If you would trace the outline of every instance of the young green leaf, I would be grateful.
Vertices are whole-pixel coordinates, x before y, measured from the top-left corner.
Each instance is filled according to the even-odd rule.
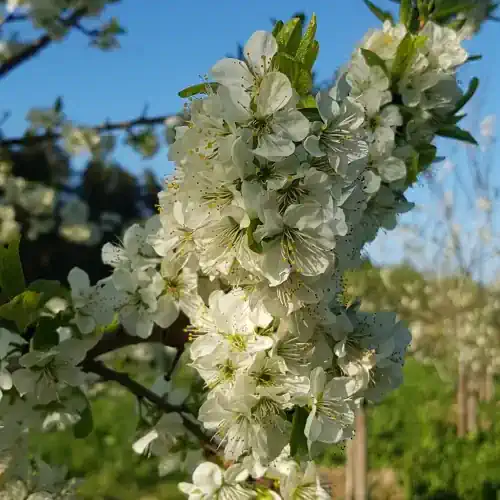
[[[398,82],[412,62],[416,50],[414,38],[411,33],[407,33],[403,39],[399,44],[393,64],[392,69],[392,74],[394,81]]]
[[[364,58],[366,63],[370,66],[377,66],[381,67],[388,77],[389,76],[389,72],[383,59],[381,59],[375,52],[369,51],[371,50],[361,48],[361,52]]]
[[[0,245],[0,285],[4,294],[8,296],[8,298],[13,298],[25,290],[25,281],[19,252],[20,236],[17,236],[10,241],[7,245],[7,247]]]
[[[59,297],[65,299],[69,299],[70,295],[69,291],[58,281],[54,280],[49,280],[41,279],[33,282],[27,287],[27,290],[33,291],[41,294],[40,304],[43,305],[51,299],[55,297]]]
[[[299,455],[306,454],[308,450],[306,437],[304,433],[306,422],[308,417],[308,413],[306,409],[301,407],[296,407],[293,415],[291,436],[290,445],[290,454],[293,458]]]
[[[293,57],[295,55],[302,39],[302,20],[297,17],[288,21],[282,28],[276,37],[276,40],[281,51],[285,52]]]
[[[210,88],[215,92],[217,90],[218,84],[213,82],[205,82],[199,84],[188,87],[182,90],[178,93],[179,97],[184,98],[188,98],[200,94],[208,94]]]
[[[465,94],[458,101],[452,114],[455,114],[463,108],[470,100],[474,95],[478,88],[479,84],[479,79],[476,77],[474,77],[469,84],[469,86]]]
[[[30,290],[26,290],[12,299],[7,303],[0,306],[0,317],[14,322],[21,333],[25,332],[28,327],[35,322],[39,315],[41,294]]]
[[[440,9],[435,9],[431,16],[431,20],[438,22],[446,21],[450,17],[460,13],[465,13],[477,7],[475,4],[476,3],[468,1],[457,3],[455,1],[453,5],[445,6]]]
[[[307,28],[301,40],[298,48],[296,52],[296,59],[305,65],[306,61],[311,50],[314,50],[313,47],[315,40],[316,33],[317,27],[317,19],[315,14],[313,13]],[[313,68],[311,66],[309,69]]]
[[[382,10],[369,0],[364,0],[364,2],[370,10],[377,18],[383,22],[387,20],[388,20],[393,24],[394,24],[394,20],[392,15],[390,12]]]
[[[253,219],[250,224],[247,228],[247,231],[248,245],[251,250],[257,253],[262,253],[263,251],[262,245],[261,243],[256,241],[253,234],[255,230],[260,224],[260,223],[259,219]]]
[[[276,21],[272,32],[273,36],[276,38],[283,27],[284,25],[283,21],[279,20],[280,21]]]
[[[399,15],[400,15],[400,22],[408,28],[412,19],[413,4],[412,0],[401,0]]]
[[[478,145],[477,141],[474,138],[469,132],[459,128],[460,127],[453,125],[448,126],[444,126],[437,130],[436,135],[443,137],[452,138],[457,140],[475,145]]]

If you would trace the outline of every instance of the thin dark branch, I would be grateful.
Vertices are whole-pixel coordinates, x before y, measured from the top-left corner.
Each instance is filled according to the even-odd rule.
[[[142,117],[127,121],[111,122],[107,121],[101,125],[86,127],[99,132],[107,132],[119,130],[127,130],[139,126],[149,126],[163,124],[171,115],[162,115],[150,118]],[[47,141],[53,141],[61,138],[61,134],[53,132],[48,132],[48,133],[41,135],[19,137],[7,139],[0,139],[0,147],[6,147],[16,145],[32,145]]]
[[[42,50],[50,45],[52,41],[50,35],[46,33],[30,44],[24,49],[17,53],[0,65],[0,78],[4,77],[11,71],[23,63],[36,55]],[[64,27],[71,27],[83,17],[87,11],[86,7],[75,10],[70,16],[60,21]]]
[[[0,23],[0,29],[4,27],[7,24],[14,22],[26,21],[29,17],[25,14],[19,14],[11,13],[5,17]]]
[[[145,339],[127,334],[121,325],[116,330],[104,334],[95,346],[87,352],[86,360],[90,360],[110,352],[129,346],[136,345],[142,343],[159,343],[182,350],[188,339],[188,334],[186,331],[189,321],[185,315],[181,315],[169,328],[163,329],[157,326],[155,327],[151,336]]]
[[[133,394],[139,398],[146,399],[155,405],[160,409],[168,413],[174,412],[179,413],[183,421],[183,425],[200,441],[203,446],[213,452],[215,447],[210,446],[211,438],[205,434],[194,418],[186,407],[171,405],[161,397],[148,389],[134,380],[126,373],[116,371],[106,366],[100,361],[90,359],[86,359],[81,365],[83,371],[96,374],[106,381],[116,382],[127,389]]]
[[[94,38],[100,35],[101,31],[98,29],[89,29],[84,26],[78,21],[74,23],[75,28],[82,33],[87,36],[91,38]]]

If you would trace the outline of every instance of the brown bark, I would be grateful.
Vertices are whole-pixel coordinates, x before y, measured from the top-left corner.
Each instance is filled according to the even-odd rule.
[[[477,432],[478,428],[477,422],[478,408],[478,395],[477,388],[475,382],[475,374],[470,374],[468,382],[467,393],[467,433],[473,433]]]
[[[355,458],[356,444],[355,437],[347,442],[346,451],[345,474],[345,494],[344,496],[345,500],[354,500],[354,489],[355,471],[354,467],[355,463]]]
[[[355,457],[356,458],[354,467],[355,471],[355,485],[354,489],[355,493],[355,500],[366,500],[368,497],[368,487],[367,474],[368,470],[367,451],[367,436],[366,413],[364,406],[362,406],[358,411],[356,418]]]
[[[457,399],[457,433],[458,437],[464,437],[466,433],[467,429],[467,375],[465,363],[463,361],[459,361],[458,366],[458,376]]]

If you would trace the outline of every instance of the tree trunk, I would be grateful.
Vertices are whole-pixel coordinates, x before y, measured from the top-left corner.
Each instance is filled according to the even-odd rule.
[[[366,411],[363,405],[359,409],[356,418],[356,434],[355,441],[356,457],[354,469],[355,469],[355,500],[367,500],[368,496],[368,487],[367,474],[368,470],[367,455],[367,436]]]
[[[475,382],[476,375],[471,373],[469,377],[468,383],[467,398],[467,433],[476,433],[478,429],[477,424],[478,403],[477,396],[477,388]]]
[[[354,492],[355,470],[355,462],[356,442],[355,438],[347,441],[346,450],[345,473],[345,491],[344,500],[354,500]]]
[[[494,397],[495,388],[493,372],[492,368],[489,366],[486,370],[484,385],[485,383],[485,401],[489,402],[493,401]]]
[[[457,400],[457,433],[458,437],[464,437],[466,433],[467,427],[467,376],[465,364],[463,361],[459,360],[458,365],[458,377]]]

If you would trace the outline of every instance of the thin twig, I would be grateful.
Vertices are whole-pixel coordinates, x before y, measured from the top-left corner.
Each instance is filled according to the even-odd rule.
[[[97,132],[108,132],[118,130],[125,130],[140,126],[147,126],[163,124],[171,115],[162,115],[150,118],[142,117],[127,121],[111,122],[107,121],[97,126],[85,127],[93,130]],[[7,139],[0,139],[0,147],[6,147],[16,145],[32,145],[47,141],[53,141],[61,138],[61,133],[49,132],[42,135],[18,137]]]
[[[14,22],[24,21],[28,19],[28,16],[25,14],[19,14],[11,13],[5,17],[0,23],[0,29],[4,27],[6,24]]]
[[[136,336],[128,335],[121,325],[116,330],[104,334],[95,346],[87,352],[86,360],[90,360],[110,352],[129,346],[136,345],[142,343],[158,343],[182,350],[188,339],[188,334],[185,330],[189,323],[186,315],[181,315],[168,329],[163,329],[157,326],[154,329],[152,335],[146,339]]]
[[[82,370],[88,373],[93,373],[99,375],[103,380],[115,382],[126,388],[133,394],[139,398],[146,399],[155,405],[160,409],[168,413],[176,412],[180,415],[187,430],[191,432],[201,443],[204,448],[209,449],[212,453],[217,449],[210,445],[212,438],[206,435],[203,431],[187,408],[183,406],[172,405],[163,398],[159,396],[134,380],[126,373],[116,371],[106,366],[100,361],[90,359],[86,359],[81,365]]]
[[[4,77],[11,71],[23,63],[36,55],[42,50],[50,45],[52,41],[52,39],[50,35],[46,33],[30,44],[24,49],[19,52],[8,59],[0,65],[0,78]],[[79,21],[80,18],[84,16],[87,11],[86,7],[75,10],[69,17],[61,20],[62,25],[69,28]]]

